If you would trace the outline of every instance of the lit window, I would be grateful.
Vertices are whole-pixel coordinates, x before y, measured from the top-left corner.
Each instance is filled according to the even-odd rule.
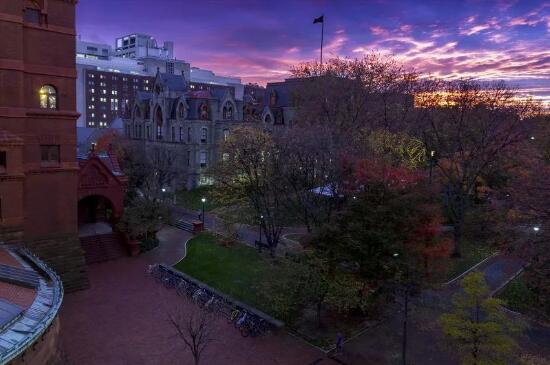
[[[104,114],[101,116],[105,119],[106,118],[106,114]]]
[[[88,109],[95,109],[95,105],[92,104],[88,106]]]
[[[95,101],[95,97],[92,96],[91,99],[92,103],[93,102]]]
[[[95,113],[92,112],[91,115],[92,118],[95,117]]]
[[[230,132],[229,129],[224,129],[223,131],[223,135],[224,141],[227,141],[229,137]]]
[[[103,89],[102,90],[102,94],[107,94],[107,90]]]
[[[95,78],[95,75],[93,74],[89,74],[90,79],[91,78]]]
[[[112,95],[117,95],[117,90],[112,90]]]
[[[90,93],[95,93],[95,89],[94,88],[90,88]]]
[[[57,107],[57,99],[56,90],[53,86],[49,85],[46,85],[42,86],[39,92],[40,103],[40,107],[46,109],[56,109]]]
[[[100,85],[102,87],[106,87],[106,83],[105,82],[101,82]]]
[[[149,82],[149,80],[145,80],[145,83],[148,84]]]
[[[105,76],[104,75],[100,75],[100,79],[105,79]]]

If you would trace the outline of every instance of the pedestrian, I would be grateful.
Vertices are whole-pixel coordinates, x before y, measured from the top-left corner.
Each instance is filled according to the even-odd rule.
[[[336,343],[336,354],[343,354],[344,337],[342,333],[338,332],[336,338],[337,336]]]

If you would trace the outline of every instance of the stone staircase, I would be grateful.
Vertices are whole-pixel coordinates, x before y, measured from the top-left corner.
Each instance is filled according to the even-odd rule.
[[[187,231],[191,233],[194,233],[193,224],[182,219],[178,219],[174,224],[174,226],[180,229]]]
[[[88,264],[102,262],[117,259],[123,257],[128,256],[126,250],[120,242],[115,234],[112,233],[108,234],[104,234],[80,237],[80,242],[85,253],[86,263]]]

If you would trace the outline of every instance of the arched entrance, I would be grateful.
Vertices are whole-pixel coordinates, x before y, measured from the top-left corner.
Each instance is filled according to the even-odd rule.
[[[101,262],[127,256],[129,252],[134,253],[137,249],[128,246],[125,236],[117,230],[117,224],[122,215],[125,189],[127,180],[122,172],[114,155],[110,153],[99,153],[91,152],[86,158],[79,158],[79,162],[78,213],[79,235],[81,245],[84,251],[87,263]]]
[[[80,237],[88,236],[98,234],[109,234],[113,233],[113,225],[116,224],[113,209],[113,205],[109,199],[100,195],[91,195],[80,200],[78,204],[78,212],[79,234]]]

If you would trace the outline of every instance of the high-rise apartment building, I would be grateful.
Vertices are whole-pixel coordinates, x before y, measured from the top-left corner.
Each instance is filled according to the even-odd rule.
[[[192,89],[207,90],[223,87],[232,87],[236,100],[243,100],[244,88],[239,78],[219,76],[208,70],[192,67],[187,62],[173,58],[173,42],[165,42],[160,48],[152,36],[137,33],[130,35],[116,38],[114,50],[106,44],[78,41],[76,46],[77,78],[77,109],[80,114],[77,123],[78,127],[101,128],[109,126],[114,119],[125,117],[129,111],[128,107],[134,103],[137,92],[149,92],[157,72],[165,74],[182,75]]]

